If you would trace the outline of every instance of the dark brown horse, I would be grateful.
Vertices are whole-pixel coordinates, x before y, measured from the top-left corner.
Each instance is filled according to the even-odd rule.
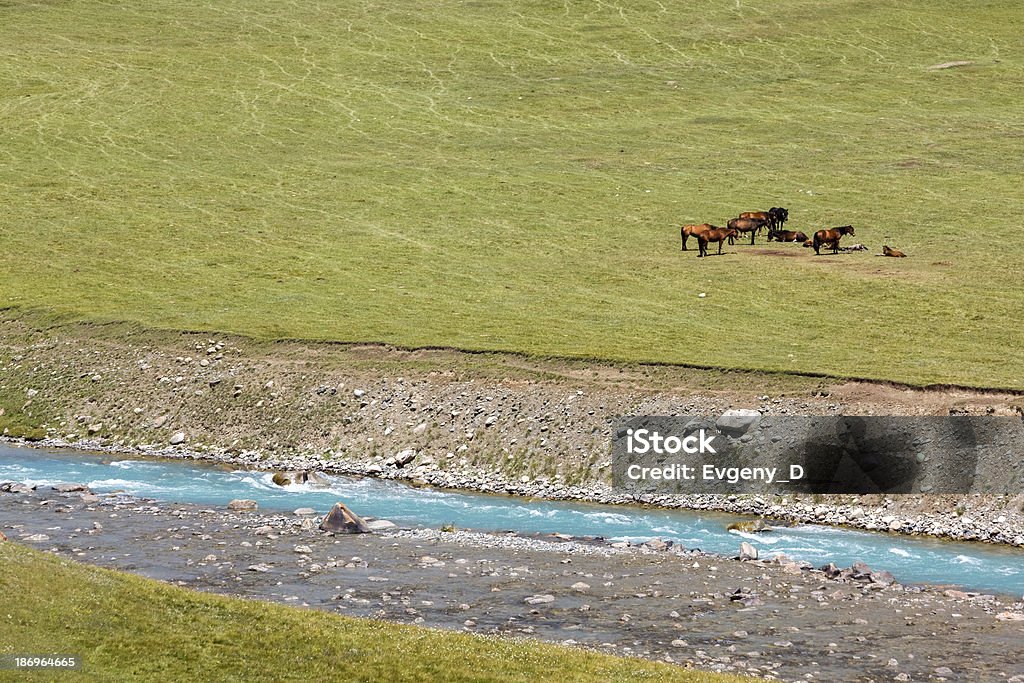
[[[798,231],[770,230],[768,234],[768,241],[789,242],[804,242],[808,239],[805,233]]]
[[[755,236],[760,229],[768,224],[765,219],[755,218],[741,218],[730,219],[727,223],[727,228],[736,230],[739,234],[749,232],[751,235],[751,245],[753,245]]]
[[[849,225],[828,229],[819,230],[815,233],[813,239],[813,246],[816,254],[820,254],[820,247],[824,245],[830,245],[834,255],[839,252],[839,241],[845,235],[855,236],[854,227]]]
[[[699,251],[698,257],[702,257],[707,256],[707,246],[709,242],[718,242],[718,254],[721,255],[722,251],[722,245],[727,239],[737,237],[737,230],[730,228],[724,229],[720,228],[715,228],[695,235],[698,241]]]
[[[739,218],[751,219],[763,221],[763,225],[767,227],[769,231],[775,228],[775,220],[773,215],[770,212],[758,211],[756,212],[743,212],[739,214]]]
[[[778,228],[782,227],[788,219],[789,214],[788,209],[781,207],[771,207],[768,212],[774,219],[773,227]]]
[[[706,223],[702,224],[692,225],[684,225],[681,229],[681,239],[682,245],[681,250],[686,251],[687,249],[687,239],[691,236],[695,236],[699,233],[711,229],[716,229],[716,226]]]
[[[767,211],[745,212],[739,214],[739,218],[747,218],[760,219],[765,221],[769,231],[781,228],[788,219],[788,209],[781,207],[772,207]]]

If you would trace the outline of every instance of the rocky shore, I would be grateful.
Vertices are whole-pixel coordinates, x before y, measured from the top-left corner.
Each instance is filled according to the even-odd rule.
[[[556,535],[541,537],[418,529],[396,529],[373,534],[336,535],[316,530],[318,519],[310,514],[278,515],[160,503],[68,487],[0,494],[0,530],[10,539],[83,561],[126,570],[196,589],[272,600],[352,615],[479,633],[528,637],[701,668],[792,681],[1024,681],[1024,603],[990,595],[901,585],[886,574],[861,566],[817,569],[783,558],[736,560],[662,544],[624,547]]]
[[[204,459],[269,470],[315,470],[404,480],[414,484],[539,498],[654,505],[767,516],[776,519],[1024,546],[1024,495],[789,496],[707,495],[632,498],[610,488],[608,444],[615,415],[719,414],[733,408],[753,409],[764,415],[862,415],[1021,414],[1020,396],[961,390],[919,390],[874,384],[748,373],[726,373],[661,366],[613,366],[580,361],[545,361],[498,354],[467,354],[451,351],[406,351],[378,346],[256,342],[241,338],[76,325],[40,329],[19,319],[0,316],[0,425],[7,437],[18,441],[20,428],[37,445]]]

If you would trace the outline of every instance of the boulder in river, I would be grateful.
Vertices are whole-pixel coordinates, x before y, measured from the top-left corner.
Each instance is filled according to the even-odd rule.
[[[228,509],[235,511],[254,511],[258,510],[258,504],[255,500],[239,499],[234,499],[228,503]]]
[[[279,486],[288,486],[290,485],[304,483],[305,479],[305,472],[278,472],[273,475],[272,479],[273,483]]]
[[[345,504],[337,502],[321,522],[319,527],[321,530],[336,533],[371,533],[372,530],[365,521],[349,509]]]
[[[740,549],[739,558],[741,561],[746,560],[754,560],[758,559],[758,550],[750,544],[744,541],[740,545]]]
[[[279,486],[286,486],[298,484],[308,484],[315,487],[329,487],[331,483],[330,479],[322,473],[312,470],[297,470],[295,471],[284,471],[275,473],[272,478],[273,483]]]
[[[737,531],[749,533],[759,533],[773,530],[763,519],[755,519],[736,522],[732,523],[727,526],[727,531]]]

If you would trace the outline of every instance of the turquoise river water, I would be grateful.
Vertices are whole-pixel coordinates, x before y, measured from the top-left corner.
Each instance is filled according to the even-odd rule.
[[[303,506],[326,512],[336,501],[343,501],[359,514],[392,520],[400,525],[434,527],[449,524],[468,529],[601,536],[607,539],[641,541],[657,537],[723,555],[736,555],[740,542],[747,539],[764,557],[780,553],[818,565],[832,562],[845,567],[860,559],[874,569],[888,569],[902,583],[933,583],[1020,596],[1024,591],[1024,550],[1011,548],[809,525],[783,528],[754,535],[726,531],[726,525],[738,517],[716,513],[549,501],[409,487],[397,482],[369,478],[331,477],[330,488],[312,488],[306,485],[279,487],[271,482],[271,473],[249,470],[236,470],[208,463],[20,447],[0,444],[0,479],[45,485],[63,482],[85,483],[97,493],[117,491],[165,502],[221,506],[236,498],[256,499],[262,511],[288,512]]]

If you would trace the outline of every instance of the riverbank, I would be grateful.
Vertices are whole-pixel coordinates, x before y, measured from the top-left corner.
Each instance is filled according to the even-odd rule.
[[[539,360],[504,354],[469,354],[446,350],[409,351],[380,346],[257,342],[243,338],[146,330],[124,324],[96,325],[17,317],[8,312],[0,318],[0,424],[9,437],[28,437],[44,445],[199,458],[265,469],[318,469],[339,473],[402,479],[418,484],[543,498],[622,503],[638,502],[610,489],[607,445],[614,416],[634,414],[716,414],[731,408],[755,408],[767,415],[870,415],[1019,414],[1023,403],[1018,395],[950,389],[932,390],[761,373],[728,373],[664,366],[620,366],[579,361]],[[1024,496],[969,495],[761,497],[708,495],[641,500],[656,505],[763,515],[775,518],[1024,546]]]
[[[789,680],[925,680],[1022,681],[1020,645],[1024,629],[1024,603],[975,593],[901,585],[884,576],[855,578],[851,571],[835,575],[774,560],[739,561],[674,547],[613,547],[584,540],[415,529],[372,534],[335,536],[318,531],[308,515],[270,515],[150,501],[79,491],[62,493],[42,488],[21,494],[0,494],[0,527],[9,538],[80,561],[126,570],[184,587],[314,608],[348,615],[490,635],[526,637],[701,668]]]
[[[51,673],[47,679],[105,681],[228,681],[339,680],[378,683],[419,680],[519,682],[553,676],[582,682],[629,681],[663,681],[677,683],[740,683],[750,679],[698,671],[525,640],[492,638],[361,619],[267,602],[200,593],[123,572],[83,564],[14,543],[0,541],[0,582],[13,598],[5,602],[6,619],[0,625],[0,681],[21,681],[33,678],[29,668],[13,671],[15,653],[61,653],[77,657],[76,670]]]

